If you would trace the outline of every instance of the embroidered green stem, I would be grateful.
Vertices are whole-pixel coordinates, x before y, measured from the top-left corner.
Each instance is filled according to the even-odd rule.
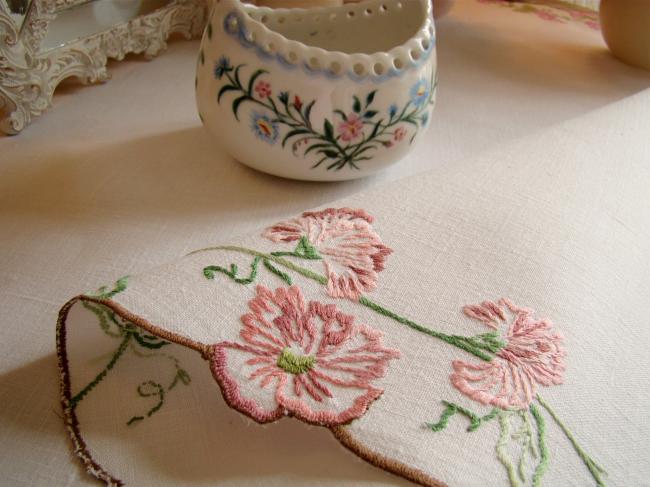
[[[359,300],[360,304],[372,309],[378,313],[390,318],[415,330],[439,339],[464,350],[486,361],[490,361],[493,358],[483,350],[490,351],[494,353],[503,347],[505,343],[496,340],[496,334],[487,341],[482,340],[487,335],[479,335],[475,337],[467,337],[456,335],[448,335],[431,329],[418,324],[391,311],[372,301],[367,298],[362,296]],[[495,342],[499,344],[498,348],[495,347]]]
[[[446,408],[441,415],[440,420],[436,423],[426,423],[427,427],[436,432],[444,430],[448,425],[449,418],[457,413],[461,413],[469,419],[471,423],[467,430],[467,431],[472,432],[479,428],[484,423],[489,421],[498,415],[499,411],[496,407],[486,415],[481,417],[467,409],[454,403],[442,401],[446,406]]]
[[[133,335],[132,332],[126,332],[124,338],[104,369],[88,384],[78,393],[70,399],[70,407],[74,409],[79,402],[98,384],[102,381],[107,374],[115,365],[126,349]]]
[[[359,303],[386,317],[390,318],[415,330],[441,340],[474,355],[482,360],[489,361],[493,358],[489,353],[495,353],[505,346],[504,342],[500,341],[495,333],[482,334],[472,337],[466,337],[458,335],[449,335],[427,328],[399,315],[364,297],[360,297]],[[220,266],[209,266],[204,268],[203,272],[206,278],[214,280],[215,272],[224,273],[240,284],[250,284],[257,277],[257,265],[260,259],[274,262],[299,274],[323,284],[327,284],[327,278],[310,270],[297,265],[281,256],[261,252],[247,248],[235,246],[220,246],[202,249],[192,252],[188,256],[201,252],[213,250],[222,250],[238,252],[254,256],[255,260],[251,266],[251,274],[248,278],[242,279],[236,278],[237,266],[232,263],[230,271]]]
[[[305,373],[312,369],[316,360],[314,356],[304,356],[295,354],[288,348],[284,348],[277,360],[277,365],[284,370],[292,374],[297,375]]]
[[[579,456],[585,464],[596,482],[597,487],[605,487],[605,483],[601,476],[606,473],[604,469],[593,460],[582,448],[578,443],[573,434],[557,415],[548,403],[546,403],[540,395],[537,395],[537,400],[547,411],[564,433],[571,443]]]
[[[545,422],[538,408],[533,404],[531,404],[530,411],[536,423],[538,442],[538,448],[540,456],[540,461],[535,470],[532,481],[533,487],[541,487],[541,479],[548,467],[549,459],[549,453],[545,441]]]

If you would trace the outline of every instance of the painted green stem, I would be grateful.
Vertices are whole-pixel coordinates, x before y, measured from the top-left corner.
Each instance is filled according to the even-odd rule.
[[[449,335],[427,328],[399,315],[362,296],[358,302],[376,312],[392,319],[415,330],[441,340],[474,355],[482,360],[491,361],[492,357],[488,352],[495,353],[504,346],[493,334],[480,335],[476,337],[467,337],[456,335]],[[188,255],[211,250],[222,250],[239,252],[253,256],[257,259],[261,259],[273,262],[294,271],[303,276],[323,284],[327,284],[327,278],[310,270],[297,265],[281,256],[272,253],[268,254],[251,249],[237,246],[220,246],[194,251]],[[213,269],[213,265],[205,269]]]
[[[605,483],[601,476],[606,473],[605,470],[592,459],[582,448],[578,443],[572,432],[568,428],[561,420],[556,413],[546,401],[539,395],[537,395],[537,400],[547,411],[556,423],[562,430],[573,446],[576,451],[587,467],[596,482],[597,487],[605,487]]]

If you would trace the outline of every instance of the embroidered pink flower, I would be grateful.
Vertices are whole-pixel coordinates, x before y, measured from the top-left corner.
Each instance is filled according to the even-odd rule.
[[[466,306],[463,311],[469,317],[480,321],[492,328],[497,329],[504,323],[508,323],[508,329],[505,336],[506,346],[498,352],[492,361],[475,364],[457,360],[452,363],[455,372],[451,375],[451,383],[465,395],[485,405],[493,405],[504,409],[509,408],[523,409],[528,407],[535,397],[538,384],[546,386],[563,383],[564,359],[563,336],[552,331],[552,324],[549,320],[535,318],[532,310],[518,307],[506,299],[502,299],[497,303],[486,301],[478,305]]]
[[[259,422],[275,421],[286,415],[291,415],[310,423],[329,426],[344,424],[363,415],[371,403],[381,395],[383,390],[373,386],[372,382],[384,376],[390,360],[400,357],[399,351],[382,346],[382,333],[366,325],[354,323],[354,318],[339,311],[336,306],[312,301],[306,304],[299,287],[279,288],[274,292],[263,286],[257,286],[256,297],[249,302],[250,312],[242,316],[243,328],[238,342],[222,342],[212,347],[211,368],[229,405]]]
[[[317,212],[306,212],[300,217],[279,223],[266,229],[262,236],[276,242],[297,242],[304,237],[318,252],[322,259],[328,280],[327,289],[329,295],[336,298],[346,298],[357,300],[363,293],[375,290],[377,283],[378,273],[384,269],[385,258],[393,251],[383,244],[380,238],[371,226],[373,218],[361,209],[340,208],[336,209],[331,208]]]
[[[394,140],[398,142],[403,140],[407,134],[407,133],[406,129],[402,127],[399,127],[395,130],[394,135]]]
[[[268,97],[271,96],[272,92],[270,83],[269,83],[265,81],[260,81],[256,84],[255,89],[255,91],[259,98],[263,99]]]
[[[358,139],[362,135],[363,127],[363,122],[355,113],[348,115],[346,120],[342,121],[338,126],[338,130],[342,140],[348,142]]]

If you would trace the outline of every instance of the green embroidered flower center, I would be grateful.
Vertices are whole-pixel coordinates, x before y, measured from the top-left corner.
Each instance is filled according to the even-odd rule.
[[[316,359],[312,356],[303,356],[294,354],[290,348],[284,348],[277,360],[277,365],[284,370],[295,375],[301,374],[309,371],[314,367]]]

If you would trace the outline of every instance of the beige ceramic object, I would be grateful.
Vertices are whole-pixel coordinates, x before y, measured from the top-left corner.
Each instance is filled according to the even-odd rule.
[[[602,0],[600,7],[600,17],[603,36],[609,48],[616,57],[627,63],[650,70],[650,0]]]

